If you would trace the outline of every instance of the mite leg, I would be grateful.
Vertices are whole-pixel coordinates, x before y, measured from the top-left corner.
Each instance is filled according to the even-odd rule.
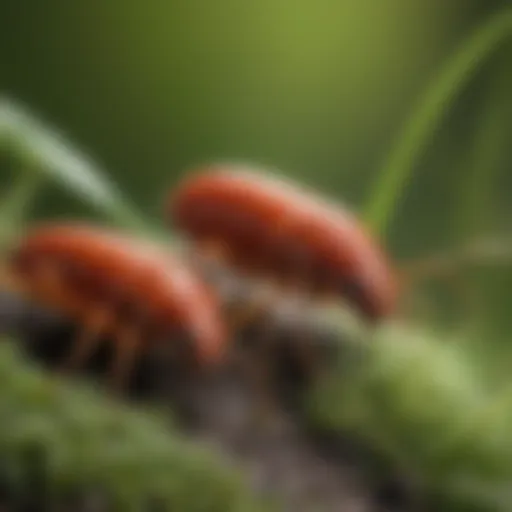
[[[4,264],[0,264],[0,286],[3,291],[10,293],[24,295],[27,291],[22,279],[16,276],[15,272],[6,265]]]
[[[197,250],[206,257],[215,260],[223,260],[226,256],[226,250],[224,245],[220,241],[213,239],[203,239],[197,243]]]
[[[133,369],[142,341],[138,330],[131,328],[126,328],[121,331],[116,338],[116,353],[114,357],[110,373],[110,386],[111,390],[119,394],[125,389],[127,381]]]
[[[265,316],[271,311],[279,296],[278,289],[278,285],[268,280],[266,282],[262,280],[258,282],[245,282],[235,295],[229,297],[227,301],[231,310],[229,314],[231,330],[235,332],[256,321],[263,321]]]
[[[41,262],[33,274],[26,279],[27,283],[27,295],[31,298],[61,313],[67,314],[73,317],[83,317],[84,305],[84,300],[74,293],[74,288],[66,284],[66,277],[63,272],[63,268],[52,262]]]
[[[254,284],[242,273],[234,257],[230,252],[228,247],[220,241],[208,239],[197,242],[192,252],[192,258],[204,278],[216,288],[228,312],[230,319],[231,331],[235,333],[257,319],[266,308],[267,298],[261,296],[269,293],[261,285],[254,294]]]
[[[211,239],[204,239],[196,242],[192,248],[191,255],[193,262],[209,275],[214,274],[220,271],[222,266],[229,262],[230,257],[226,246],[217,240]]]
[[[85,323],[83,328],[69,353],[61,365],[61,371],[65,373],[70,373],[84,365],[86,361],[90,358],[101,341],[101,337],[108,325],[110,316],[108,310],[99,310],[94,314]]]
[[[243,329],[260,319],[265,311],[264,305],[253,302],[241,306],[239,307],[235,307],[229,314],[230,319],[229,324],[231,332],[234,336],[238,336]]]
[[[250,346],[244,347],[245,351],[242,356],[242,369],[253,391],[254,401],[251,417],[251,423],[256,428],[269,428],[273,423],[277,416],[274,385],[275,371],[275,337],[273,320],[275,305],[279,298],[279,295],[274,288],[270,287],[259,292],[249,305],[245,306],[240,312],[238,319],[240,323],[249,321],[258,322],[258,328],[254,334],[255,339],[251,340]]]
[[[35,291],[39,299],[67,313],[76,318],[82,317],[86,304],[72,292],[72,287],[68,290],[65,285],[65,276],[62,268],[48,262],[43,264],[38,268],[34,279]],[[97,347],[101,339],[100,335],[107,326],[110,315],[107,309],[99,309],[94,313],[87,317],[83,328],[69,353],[61,365],[61,371],[69,373],[83,365]]]
[[[240,351],[236,353],[244,375],[255,394],[256,399],[255,414],[259,419],[264,418],[270,410],[269,399],[272,394],[271,388],[272,366],[273,358],[270,350],[272,339],[272,334],[269,329],[271,323],[269,320],[277,295],[274,289],[261,283],[259,288],[255,290],[248,286],[243,289],[241,295],[231,301],[232,311],[229,324],[232,335],[239,338],[241,344]],[[250,325],[256,326],[256,330],[252,334],[253,339],[245,340],[243,330]]]

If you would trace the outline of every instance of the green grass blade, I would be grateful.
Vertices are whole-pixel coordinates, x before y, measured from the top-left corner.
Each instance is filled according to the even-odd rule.
[[[143,218],[122,194],[115,184],[106,177],[98,164],[74,146],[55,130],[39,120],[23,106],[9,98],[0,98],[0,149],[12,152],[22,168],[38,172],[64,186],[112,221],[130,228],[144,228]]]
[[[26,170],[21,170],[13,186],[8,189],[0,199],[0,252],[8,246],[11,239],[19,230],[24,221],[31,204],[42,185],[42,178],[40,174],[35,174]]]
[[[429,87],[407,123],[379,173],[366,207],[366,219],[370,227],[377,233],[386,234],[390,221],[412,172],[416,161],[428,143],[446,111],[454,99],[479,68],[486,58],[498,48],[512,33],[512,9],[508,8],[493,17],[471,37],[462,47],[446,64],[435,81]]]

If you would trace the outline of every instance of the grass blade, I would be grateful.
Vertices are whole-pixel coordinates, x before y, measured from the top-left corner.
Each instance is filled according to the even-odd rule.
[[[493,17],[470,38],[462,47],[446,64],[435,81],[430,85],[413,114],[407,123],[379,173],[366,207],[366,219],[371,228],[377,233],[385,234],[395,209],[414,168],[415,163],[431,138],[444,114],[453,100],[475,73],[490,54],[494,52],[512,33],[512,9],[508,8]]]
[[[0,253],[9,243],[14,234],[17,233],[26,216],[27,212],[42,184],[41,175],[32,173],[25,170],[21,170],[14,184],[0,200]]]
[[[0,149],[10,151],[20,160],[19,165],[25,169],[42,174],[64,186],[111,220],[126,227],[141,229],[144,225],[143,218],[121,193],[115,184],[107,178],[96,162],[76,148],[59,133],[36,118],[23,106],[9,98],[0,98]]]

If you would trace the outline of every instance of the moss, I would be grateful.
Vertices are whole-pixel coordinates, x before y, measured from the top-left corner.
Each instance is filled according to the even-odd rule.
[[[186,441],[165,421],[97,394],[93,391],[43,373],[25,363],[9,343],[5,341],[0,348],[0,471],[11,490],[16,489],[21,495],[31,491],[33,472],[38,473],[37,482],[45,487],[45,499],[52,503],[59,503],[70,495],[97,490],[101,492],[111,510],[144,510],[151,499],[160,504],[160,510],[204,511],[215,512],[264,510],[262,505],[253,498],[238,477],[213,454]]]
[[[426,497],[434,503],[438,510],[509,510],[509,489],[512,483],[512,389],[506,385],[500,388],[484,377],[492,372],[481,371],[482,362],[472,357],[471,345],[458,338],[394,326],[388,326],[376,332],[370,343],[350,346],[332,372],[316,387],[308,398],[308,412],[315,425],[321,429],[355,436],[376,451],[387,467],[399,468],[415,478]]]

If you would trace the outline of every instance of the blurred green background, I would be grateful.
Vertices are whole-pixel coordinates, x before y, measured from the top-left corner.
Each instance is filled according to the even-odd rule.
[[[239,160],[274,168],[350,205],[375,224],[389,198],[389,223],[381,236],[398,267],[439,252],[462,249],[473,241],[486,253],[465,267],[448,255],[453,267],[447,279],[428,279],[404,294],[404,303],[414,313],[412,330],[368,346],[369,359],[351,376],[339,371],[340,382],[325,394],[325,418],[337,428],[348,428],[374,447],[383,447],[388,458],[419,474],[429,490],[449,489],[460,474],[470,477],[463,492],[469,499],[480,491],[475,483],[498,485],[491,502],[510,489],[512,470],[510,368],[512,364],[512,107],[512,3],[508,0],[263,0],[171,1],[134,2],[117,0],[48,0],[37,2],[0,0],[0,92],[19,100],[95,158],[149,219],[160,222],[163,194],[193,166],[214,160]],[[31,214],[36,217],[93,215],[89,206],[60,186],[45,187]],[[22,169],[0,161],[0,217],[8,217],[3,194]],[[30,162],[31,153],[5,129],[0,103],[0,135]],[[390,180],[395,170],[411,173],[402,193]],[[511,510],[509,497],[500,510]],[[382,191],[384,203],[372,202]],[[475,46],[474,35],[486,31]]]
[[[371,0],[278,0],[201,2],[196,0],[139,2],[90,0],[30,2],[3,0],[0,37],[1,89],[27,103],[101,161],[119,184],[149,216],[159,217],[164,187],[174,184],[190,166],[213,159],[244,160],[276,168],[360,209],[367,200],[380,170],[408,118],[444,64],[488,17],[511,2],[494,0]],[[386,244],[399,262],[455,246],[476,235],[510,232],[512,179],[512,41],[496,50],[448,107],[432,139],[414,164],[414,173],[387,234]],[[471,275],[478,285],[487,325],[500,334],[508,331],[512,279],[501,268]],[[42,200],[37,211],[42,216],[81,213],[79,204],[52,189]]]

